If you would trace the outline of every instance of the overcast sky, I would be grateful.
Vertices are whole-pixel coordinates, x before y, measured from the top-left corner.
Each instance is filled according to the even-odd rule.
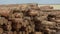
[[[60,4],[60,0],[0,0],[0,4],[17,4],[28,3],[33,3],[44,4]]]

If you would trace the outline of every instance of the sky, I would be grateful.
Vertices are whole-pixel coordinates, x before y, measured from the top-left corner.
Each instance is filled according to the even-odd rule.
[[[29,3],[33,3],[44,4],[60,4],[60,0],[0,0],[0,4],[18,4]]]

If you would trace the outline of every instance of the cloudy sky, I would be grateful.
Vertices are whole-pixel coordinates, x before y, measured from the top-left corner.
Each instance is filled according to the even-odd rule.
[[[28,3],[34,3],[45,4],[60,4],[60,0],[0,0],[0,4],[17,4]]]

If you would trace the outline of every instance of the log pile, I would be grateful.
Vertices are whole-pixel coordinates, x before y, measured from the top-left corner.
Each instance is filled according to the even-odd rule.
[[[60,10],[54,10],[53,7],[47,6],[38,7],[38,4],[33,5],[35,4],[30,4],[25,6],[24,5],[20,7],[19,8],[19,9],[16,8],[8,10],[1,10],[0,13],[0,34],[55,34],[59,29],[60,31]],[[47,11],[47,9],[48,9],[48,10]]]

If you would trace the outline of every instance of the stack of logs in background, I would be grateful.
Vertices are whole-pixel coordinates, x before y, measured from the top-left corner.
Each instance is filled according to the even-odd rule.
[[[47,6],[38,7],[38,4],[29,4],[27,5],[22,5],[18,8],[9,9],[5,10],[2,10],[0,7],[0,34],[56,34],[60,29],[60,10],[58,10],[52,9],[55,7]]]

